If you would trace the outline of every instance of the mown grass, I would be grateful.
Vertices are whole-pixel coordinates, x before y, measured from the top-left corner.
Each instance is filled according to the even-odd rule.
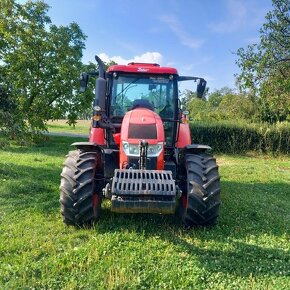
[[[80,134],[89,134],[90,125],[91,121],[89,120],[77,120],[77,122],[75,126],[70,126],[67,122],[67,120],[62,119],[60,120],[48,121],[47,125],[48,127],[48,131],[51,132],[62,132]]]
[[[46,142],[32,147],[11,147],[0,151],[0,289],[280,289],[290,289],[290,157],[281,157],[276,159],[259,157],[218,155],[218,160],[222,182],[222,204],[217,226],[209,228],[196,228],[189,231],[182,228],[180,222],[173,216],[117,214],[110,212],[108,203],[104,204],[100,222],[92,229],[79,229],[63,225],[59,211],[59,185],[62,163],[72,141],[72,138],[52,137]]]

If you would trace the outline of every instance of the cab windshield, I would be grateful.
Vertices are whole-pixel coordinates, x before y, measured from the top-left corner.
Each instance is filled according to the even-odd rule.
[[[162,119],[174,119],[174,97],[173,78],[168,76],[146,76],[142,75],[138,76],[134,75],[121,75],[113,79],[110,112],[110,118],[119,117],[123,117],[127,111],[132,110],[135,106],[139,104],[152,110],[159,114]]]

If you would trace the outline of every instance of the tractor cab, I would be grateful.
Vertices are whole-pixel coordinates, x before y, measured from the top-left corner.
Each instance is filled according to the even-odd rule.
[[[165,146],[173,147],[176,136],[176,124],[174,121],[178,119],[177,85],[177,72],[174,74],[165,73],[166,71],[155,64],[133,64],[132,63],[127,66],[113,66],[109,68],[108,73],[109,86],[108,89],[108,98],[106,110],[108,116],[111,121],[116,124],[121,124],[126,113],[137,108],[142,108],[150,110],[159,115],[163,122],[165,137]],[[148,71],[153,70],[154,72],[145,73],[141,71],[148,67]],[[140,69],[142,65],[142,70]]]

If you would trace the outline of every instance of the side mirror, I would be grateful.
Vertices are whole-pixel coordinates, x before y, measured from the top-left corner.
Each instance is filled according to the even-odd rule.
[[[206,81],[203,79],[201,78],[197,80],[197,92],[196,90],[197,96],[198,98],[202,98],[205,91],[206,85]]]
[[[80,78],[80,92],[84,92],[86,90],[88,82],[89,76],[87,73],[81,73]]]

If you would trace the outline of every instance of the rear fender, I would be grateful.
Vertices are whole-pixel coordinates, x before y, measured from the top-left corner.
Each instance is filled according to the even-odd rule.
[[[195,153],[199,153],[204,152],[208,150],[212,150],[212,148],[211,147],[207,145],[197,144],[192,144],[185,146],[182,150],[181,149],[182,153],[187,154],[185,153],[190,153],[194,154]]]
[[[95,151],[99,151],[103,153],[103,148],[95,143],[93,142],[74,142],[76,143],[72,143],[71,146],[73,146],[78,147],[76,148],[82,150],[86,151],[90,150]]]
[[[70,145],[72,146],[76,146],[77,148],[78,149],[86,151],[99,151],[102,155],[102,164],[104,176],[106,179],[113,177],[114,173],[114,170],[118,168],[119,160],[119,150],[104,148],[100,146],[93,142],[76,142]]]

